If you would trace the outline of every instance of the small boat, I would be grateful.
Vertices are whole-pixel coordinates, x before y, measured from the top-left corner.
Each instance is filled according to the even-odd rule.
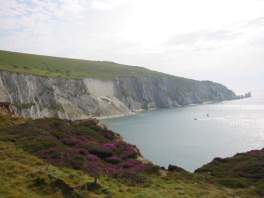
[[[194,120],[197,120],[197,118],[194,118]]]

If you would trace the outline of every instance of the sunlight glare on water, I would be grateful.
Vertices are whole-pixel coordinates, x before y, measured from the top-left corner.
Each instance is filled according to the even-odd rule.
[[[122,135],[128,143],[137,145],[144,157],[156,164],[167,168],[169,164],[177,165],[191,172],[205,164],[210,162],[216,157],[230,157],[239,152],[245,152],[254,149],[262,149],[264,146],[264,91],[252,92],[253,97],[240,100],[217,102],[206,104],[185,106],[168,109],[160,109],[141,111],[131,116],[101,120],[101,122],[105,124],[112,130]]]

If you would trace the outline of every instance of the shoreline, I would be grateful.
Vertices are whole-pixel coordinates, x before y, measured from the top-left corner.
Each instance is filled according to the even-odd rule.
[[[95,117],[91,117],[94,118],[101,120],[106,119],[117,118],[127,116],[134,115],[138,112],[151,110],[162,109],[170,109],[180,107],[189,106],[202,105],[207,104],[211,104],[221,102],[223,102],[237,100],[241,100],[241,98],[235,98],[237,99],[230,100],[214,101],[207,101],[200,103],[195,104],[193,103],[185,105],[180,105],[176,107],[162,108],[155,108],[143,109],[139,109],[134,112],[131,111],[131,114],[125,115],[115,115],[109,116]],[[247,97],[245,98],[249,98],[251,97]]]
[[[209,104],[214,103],[221,102],[223,101],[206,101],[206,102],[195,104],[192,103],[187,105],[180,105],[176,107],[162,108],[155,108],[143,109],[139,109],[134,112],[131,112],[131,114],[125,115],[114,115],[110,116],[94,117],[91,118],[95,118],[101,120],[107,119],[116,118],[127,116],[135,115],[138,112],[146,111],[150,110],[165,109],[171,109],[179,107],[188,106],[193,106],[198,105]]]
[[[150,108],[148,109],[139,109],[134,112],[131,112],[131,114],[125,115],[117,115],[109,116],[95,117],[91,117],[94,118],[101,120],[104,119],[118,118],[121,117],[134,115],[138,112],[150,110],[160,109],[158,108]]]

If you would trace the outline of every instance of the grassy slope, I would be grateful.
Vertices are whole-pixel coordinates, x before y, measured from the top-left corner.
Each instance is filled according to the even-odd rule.
[[[234,156],[230,158],[216,158],[211,162],[196,170],[195,173],[206,173],[210,172],[211,175],[217,178],[217,182],[221,184],[229,187],[238,188],[245,188],[250,187],[254,189],[260,195],[264,196],[264,148],[261,150],[253,150],[246,153],[239,153]]]
[[[128,186],[121,183],[117,180],[112,178],[101,177],[99,182],[102,187],[102,190],[85,190],[80,187],[92,183],[93,178],[81,171],[74,170],[61,167],[59,168],[46,163],[42,160],[25,152],[21,149],[15,147],[13,143],[0,142],[0,179],[1,183],[0,188],[0,198],[25,198],[32,197],[36,198],[47,197],[53,198],[72,197],[126,197],[158,198],[173,197],[222,197],[223,194],[227,197],[233,197],[239,193],[232,189],[227,189],[210,185],[205,182],[201,181],[201,178],[185,179],[182,174],[178,176],[174,175],[175,179],[167,179],[170,177],[161,178],[157,177],[151,178],[153,183],[141,187],[137,186]],[[72,188],[74,189],[73,194],[68,193],[67,197],[67,192]],[[62,181],[60,185],[55,182],[56,180]]]
[[[40,119],[36,120],[4,116],[0,116],[0,183],[0,197],[6,198],[25,197],[33,197],[37,198],[42,197],[100,197],[104,198],[109,197],[136,197],[149,198],[184,197],[258,197],[261,193],[261,188],[251,186],[252,182],[249,177],[248,182],[250,186],[245,186],[241,188],[221,184],[218,180],[222,181],[226,176],[216,177],[212,174],[208,174],[207,166],[199,173],[192,174],[184,171],[179,172],[157,171],[149,171],[140,173],[145,179],[138,183],[122,182],[123,178],[112,176],[101,175],[99,179],[99,188],[93,188],[93,179],[88,170],[77,170],[69,167],[61,166],[61,161],[57,164],[51,164],[46,161],[32,154],[32,147],[26,147],[29,144],[27,135],[35,134],[39,142],[44,132],[46,140],[54,141],[49,134],[54,134],[54,130],[48,126],[63,127],[57,124],[60,120],[56,118],[52,119]],[[100,131],[96,132],[87,130],[102,142],[103,138]],[[60,135],[69,134],[69,130],[66,128],[61,130]],[[90,140],[89,144],[101,144],[95,138],[93,143]],[[262,187],[263,179],[258,179],[258,186]],[[228,171],[224,169],[230,169],[229,166],[221,167],[219,170]],[[68,127],[69,122],[65,120],[60,121]],[[46,122],[44,128],[37,127]],[[233,182],[237,179],[238,175],[234,175]],[[259,162],[263,162],[263,158],[258,158]],[[36,144],[34,149],[41,149]],[[253,158],[243,158],[250,161]],[[91,127],[85,125],[86,130]],[[72,124],[68,128],[73,128]],[[76,134],[71,131],[71,135]],[[234,168],[234,163],[230,164]],[[78,134],[81,131],[76,130]],[[248,178],[241,178],[244,180]],[[21,137],[20,133],[23,133]],[[250,154],[256,154],[255,152]]]
[[[83,78],[95,78],[109,80],[113,80],[117,77],[153,77],[158,78],[171,75],[164,74],[159,72],[152,71],[142,67],[132,66],[128,66],[111,62],[99,61],[94,61],[74,59],[54,57],[11,52],[0,50],[0,70],[12,71],[22,73],[28,73],[45,76],[80,79]]]

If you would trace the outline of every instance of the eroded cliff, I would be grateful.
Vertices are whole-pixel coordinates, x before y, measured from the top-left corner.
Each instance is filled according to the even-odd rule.
[[[129,77],[118,78],[114,81],[88,78],[82,79],[69,79],[39,76],[31,74],[26,74],[4,71],[0,71],[0,101],[11,102],[15,107],[17,114],[20,116],[36,118],[47,117],[56,117],[70,119],[84,119],[90,117],[109,117],[129,115],[140,109],[159,108],[166,108],[175,107],[180,105],[197,104],[208,101],[214,101],[231,100],[236,98],[236,94],[222,85],[208,81],[198,81],[175,77],[154,78],[146,77],[139,78]]]

